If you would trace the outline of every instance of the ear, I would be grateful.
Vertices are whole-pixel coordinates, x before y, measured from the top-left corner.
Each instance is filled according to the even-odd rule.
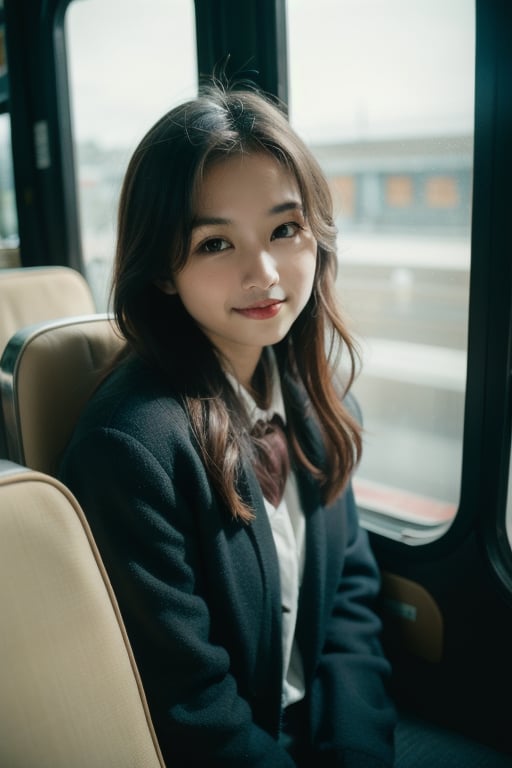
[[[164,293],[169,295],[173,295],[177,294],[177,290],[172,279],[158,279],[154,281],[155,286],[158,288]]]

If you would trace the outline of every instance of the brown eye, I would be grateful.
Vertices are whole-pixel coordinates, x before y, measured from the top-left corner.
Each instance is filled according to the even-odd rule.
[[[222,238],[211,238],[203,243],[200,247],[200,250],[209,253],[215,253],[220,252],[224,250],[229,247],[229,243]]]
[[[272,234],[271,240],[286,238],[290,238],[294,236],[297,232],[301,228],[299,224],[295,222],[288,222],[277,227]]]

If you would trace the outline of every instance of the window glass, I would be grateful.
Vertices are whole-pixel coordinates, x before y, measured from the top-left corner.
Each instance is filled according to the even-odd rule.
[[[68,6],[65,21],[82,236],[82,244],[87,273],[99,308],[105,310],[115,243],[115,228],[119,190],[128,161],[136,145],[154,122],[177,103],[197,94],[197,68],[194,5],[193,0],[146,0],[142,4],[136,0],[76,0]]]
[[[13,172],[10,117],[8,113],[0,114],[0,267],[19,266],[19,237]]]
[[[435,534],[453,518],[460,498],[469,290],[470,238],[474,97],[475,14],[472,0],[327,0],[289,0],[288,19],[291,122],[315,152],[331,183],[339,232],[339,290],[347,319],[361,347],[363,368],[354,389],[362,407],[364,419],[364,455],[355,480],[356,494],[366,526],[380,530],[385,523],[389,535],[415,543]]]

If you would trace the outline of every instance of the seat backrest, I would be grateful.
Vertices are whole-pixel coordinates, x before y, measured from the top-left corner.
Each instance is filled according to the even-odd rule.
[[[8,343],[0,361],[0,390],[5,426],[8,458],[31,468],[50,474],[56,473],[60,457],[70,437],[81,410],[94,388],[105,365],[115,356],[123,343],[107,313],[69,318],[27,327],[15,334]]]
[[[73,315],[82,315],[95,313],[96,309],[92,293],[85,278],[78,271],[62,266],[0,269],[0,356],[11,337],[23,327],[45,321]],[[5,432],[2,415],[0,411],[0,458],[7,456]]]
[[[62,266],[50,266],[46,267],[0,269],[0,355],[11,336],[23,327],[44,321],[74,315],[92,314],[97,311],[91,290],[86,280],[78,271]]]
[[[140,678],[114,595],[82,510],[73,495],[55,478],[0,459],[0,765],[10,768],[163,768],[164,764],[154,731]]]

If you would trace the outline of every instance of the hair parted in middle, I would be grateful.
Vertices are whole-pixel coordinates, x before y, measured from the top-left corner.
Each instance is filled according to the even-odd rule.
[[[320,480],[324,502],[331,502],[343,489],[354,466],[360,459],[362,442],[360,426],[342,402],[356,375],[358,353],[338,307],[334,285],[337,267],[336,236],[329,185],[314,156],[291,127],[279,103],[254,89],[222,86],[215,82],[201,88],[199,96],[174,108],[157,121],[140,142],[129,163],[121,191],[118,218],[117,246],[112,289],[114,317],[127,341],[125,354],[134,353],[164,373],[172,388],[183,400],[213,485],[237,518],[248,522],[253,512],[246,506],[235,488],[241,459],[251,447],[247,417],[225,375],[218,351],[185,309],[178,295],[169,295],[158,287],[159,281],[172,279],[187,262],[198,191],[205,174],[214,162],[245,153],[267,153],[295,177],[301,195],[305,218],[317,242],[316,270],[312,296],[284,339],[273,347],[280,370],[292,455]],[[323,457],[314,456],[301,442],[297,425],[304,417],[304,403],[298,414],[289,408],[291,381],[299,382],[311,405],[310,414],[320,426],[324,444]],[[268,358],[265,352],[255,375],[268,387]],[[340,392],[338,367],[342,354],[347,372]]]

